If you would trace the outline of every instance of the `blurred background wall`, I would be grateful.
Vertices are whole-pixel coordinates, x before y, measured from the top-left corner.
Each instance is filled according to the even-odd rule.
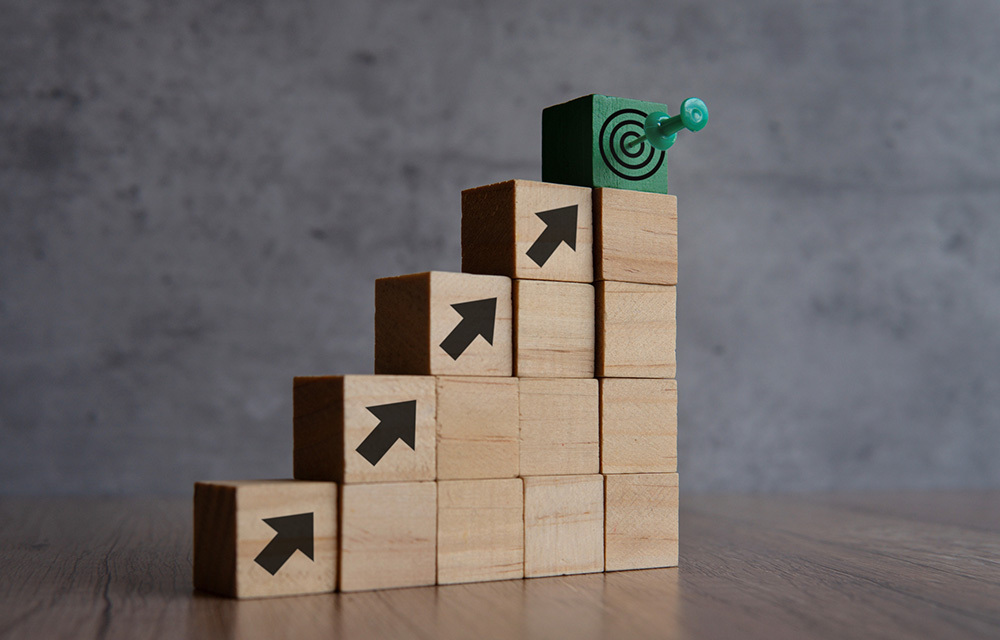
[[[0,491],[23,493],[188,493],[194,480],[291,475],[291,376],[372,371],[374,278],[418,271],[460,269],[460,190],[496,180],[540,177],[540,112],[546,106],[592,92],[669,102],[697,95],[709,104],[712,123],[699,135],[684,134],[670,154],[671,188],[680,206],[679,368],[681,473],[686,491],[752,491],[1000,486],[1000,37],[1000,4],[987,0],[959,2],[633,2],[469,3],[433,1],[357,2],[322,0],[0,0]]]

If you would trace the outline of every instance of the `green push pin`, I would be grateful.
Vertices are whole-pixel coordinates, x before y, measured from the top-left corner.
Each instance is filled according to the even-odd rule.
[[[625,146],[629,149],[647,140],[652,147],[661,150],[668,150],[674,143],[678,132],[683,129],[695,132],[701,130],[708,123],[709,115],[705,104],[700,98],[692,97],[682,101],[679,115],[671,117],[662,112],[652,112],[645,118],[644,129],[645,135],[633,140]]]

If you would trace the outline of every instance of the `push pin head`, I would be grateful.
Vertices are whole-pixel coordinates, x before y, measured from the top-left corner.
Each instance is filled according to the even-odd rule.
[[[656,111],[651,113],[646,117],[644,125],[644,135],[633,140],[627,144],[627,148],[631,148],[647,140],[652,147],[661,150],[667,150],[674,144],[677,132],[684,129],[694,132],[701,130],[708,122],[709,116],[707,108],[704,102],[698,98],[692,97],[682,101],[679,115],[670,118],[666,113]]]

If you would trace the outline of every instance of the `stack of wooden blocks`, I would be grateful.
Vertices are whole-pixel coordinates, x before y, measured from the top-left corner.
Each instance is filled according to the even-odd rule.
[[[294,480],[196,484],[194,582],[201,589],[238,597],[363,590],[675,566],[678,558],[677,391],[675,376],[675,314],[677,271],[677,213],[675,196],[665,194],[665,157],[658,191],[603,187],[599,177],[560,177],[560,168],[568,163],[553,132],[544,133],[543,182],[514,180],[468,190],[462,193],[462,273],[433,272],[378,279],[375,288],[375,374],[294,378]],[[546,110],[586,109],[591,96]],[[596,141],[588,152],[592,166],[600,165]]]

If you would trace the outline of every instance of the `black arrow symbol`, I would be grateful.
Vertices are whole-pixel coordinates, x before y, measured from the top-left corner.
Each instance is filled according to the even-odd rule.
[[[526,253],[539,267],[543,267],[561,243],[566,243],[572,250],[576,250],[578,204],[565,207],[535,213],[547,226]]]
[[[416,401],[412,400],[369,407],[365,408],[381,421],[356,450],[360,454],[374,466],[380,461],[397,440],[401,440],[415,451],[416,411]]]
[[[490,298],[481,300],[450,305],[463,317],[460,322],[444,340],[439,346],[456,361],[480,334],[491,346],[493,342],[497,298]]]
[[[276,574],[290,557],[298,550],[302,551],[309,559],[314,561],[313,512],[266,519],[263,521],[277,532],[275,536],[261,552],[255,557],[255,562],[269,572],[272,576]]]

